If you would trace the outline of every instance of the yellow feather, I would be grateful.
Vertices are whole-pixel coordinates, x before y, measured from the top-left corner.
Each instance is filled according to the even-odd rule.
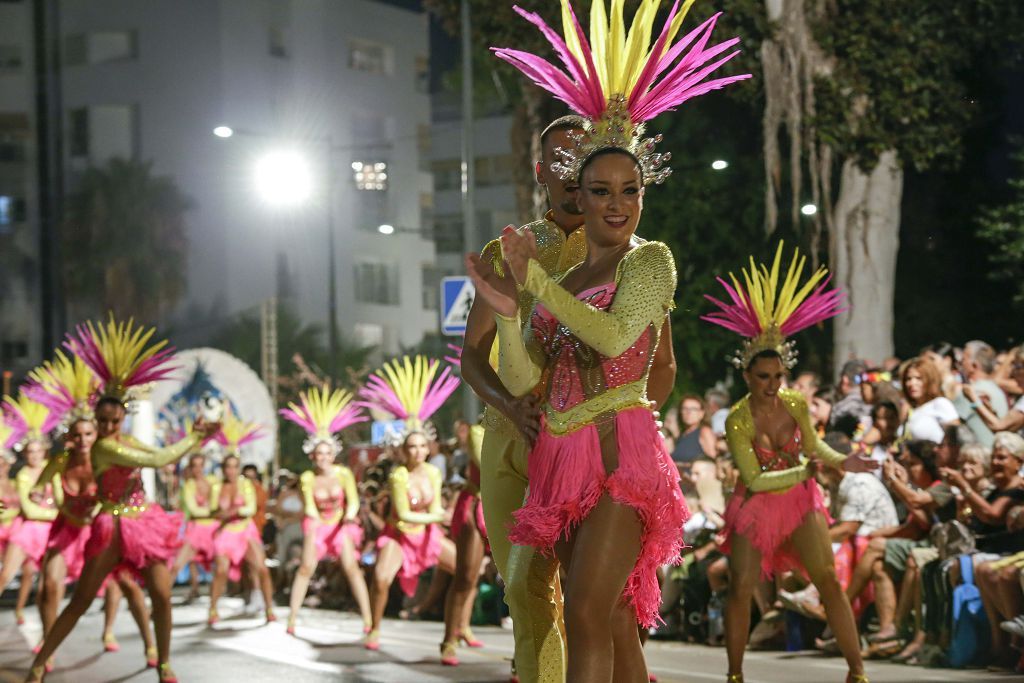
[[[3,401],[10,409],[18,414],[27,426],[31,437],[42,437],[41,429],[49,414],[49,408],[32,400],[21,391],[15,399],[7,395]]]
[[[569,51],[586,70],[586,65],[580,41],[573,24],[572,17],[568,0],[561,0],[561,9],[563,36]]]
[[[649,54],[653,25],[661,0],[643,0],[637,10],[630,27],[625,46],[625,59],[623,73],[623,81],[621,93],[628,96],[632,91],[646,63],[644,56]]]
[[[609,82],[606,94],[610,96],[623,93],[624,69],[623,59],[624,55],[625,28],[623,18],[624,0],[611,0],[610,13],[609,38],[607,49],[608,73]]]
[[[593,57],[599,80],[605,93],[608,94],[610,85],[608,66],[608,33],[609,27],[604,0],[592,0],[589,38]],[[568,0],[563,0],[563,7],[567,7]]]

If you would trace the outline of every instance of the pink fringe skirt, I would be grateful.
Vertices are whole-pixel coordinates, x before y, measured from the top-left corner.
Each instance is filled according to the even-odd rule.
[[[454,541],[458,538],[464,526],[473,520],[483,539],[487,543],[487,532],[484,519],[482,503],[478,494],[463,490],[458,495],[453,511],[450,529],[450,536]]]
[[[33,568],[38,570],[46,550],[53,521],[40,521],[18,518],[12,525],[8,543],[19,547],[24,551],[28,560]]]
[[[92,525],[78,526],[70,522],[64,516],[59,516],[52,526],[47,546],[47,551],[60,553],[63,557],[66,567],[66,582],[78,581],[84,567],[86,556],[86,547],[92,534]]]
[[[639,624],[649,628],[662,621],[659,615],[661,593],[656,571],[663,564],[678,564],[683,546],[682,527],[689,515],[679,484],[678,470],[671,460],[650,410],[638,407],[621,411],[614,417],[619,465],[610,475],[605,472],[597,428],[591,424],[559,437],[543,430],[528,459],[529,490],[525,504],[515,514],[509,537],[514,544],[531,545],[550,555],[557,541],[568,538],[576,527],[588,516],[606,492],[614,501],[634,508],[642,524],[641,549],[635,566],[627,581],[623,597],[634,606]]]
[[[787,542],[792,533],[800,526],[808,515],[818,511],[831,520],[818,486],[811,478],[781,493],[767,492],[752,493],[748,498],[746,487],[740,481],[730,500],[724,515],[726,526],[722,532],[724,539],[721,545],[723,553],[730,554],[732,533],[744,536],[761,553],[761,575],[764,580],[784,571],[802,571],[802,565],[797,554]]]
[[[215,534],[219,527],[219,520],[211,519],[200,519],[186,521],[183,542],[191,547],[195,553],[193,561],[201,565],[206,571],[210,571],[215,557]]]
[[[301,524],[304,535],[316,534],[314,540],[317,562],[321,561],[328,555],[335,558],[340,558],[345,537],[349,539],[358,559],[365,534],[359,524],[352,522],[343,522],[339,524],[324,523],[306,516]]]
[[[229,567],[228,576],[231,581],[238,581],[241,576],[241,567],[252,540],[261,544],[261,538],[254,522],[250,521],[239,529],[233,529],[231,523],[220,528],[214,538],[214,549],[217,556],[226,556],[229,561]]]
[[[377,548],[381,549],[389,542],[393,541],[399,545],[403,554],[403,564],[398,573],[399,584],[404,593],[410,597],[415,594],[420,575],[427,569],[437,565],[442,548],[441,541],[443,532],[438,524],[428,524],[425,531],[413,534],[403,533],[389,524],[377,539]]]
[[[157,504],[149,503],[143,512],[134,517],[122,515],[116,517],[109,512],[101,512],[93,521],[91,534],[85,547],[85,560],[89,561],[111,544],[116,523],[120,525],[120,551],[121,559],[114,571],[126,570],[138,577],[145,567],[158,563],[171,564],[181,546],[179,534],[182,523],[182,514],[178,512],[169,513]]]

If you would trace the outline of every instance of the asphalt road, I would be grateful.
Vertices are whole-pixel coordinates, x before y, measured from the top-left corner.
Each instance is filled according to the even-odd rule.
[[[225,599],[220,610],[223,620],[213,628],[205,626],[206,603],[175,607],[172,663],[182,683],[258,682],[299,683],[327,681],[407,683],[432,683],[446,681],[497,683],[507,681],[512,647],[511,632],[494,627],[477,629],[477,634],[488,646],[481,650],[461,649],[462,666],[453,668],[438,665],[438,645],[443,631],[441,623],[389,621],[383,627],[380,652],[368,652],[361,647],[361,623],[354,615],[304,609],[296,637],[287,636],[283,622],[287,611],[278,607],[279,622],[265,626],[262,619],[243,616],[239,599]],[[48,683],[155,682],[156,672],[145,669],[141,643],[129,614],[119,614],[116,631],[122,649],[116,653],[103,653],[100,641],[102,619],[97,602],[57,654],[55,671],[46,678]],[[809,653],[754,652],[749,654],[746,667],[747,683],[841,683],[846,672],[842,660]],[[725,681],[724,649],[653,641],[647,647],[649,665],[664,683]],[[22,681],[31,660],[30,646],[41,636],[37,612],[29,611],[27,624],[17,627],[11,608],[0,610],[0,681]],[[906,683],[1022,680],[1016,677],[977,671],[953,671],[871,663],[868,670],[872,683]]]

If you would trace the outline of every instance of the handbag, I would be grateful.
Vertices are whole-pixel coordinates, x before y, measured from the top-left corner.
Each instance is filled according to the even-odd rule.
[[[947,522],[934,524],[930,532],[930,541],[937,548],[940,558],[944,560],[958,555],[973,554],[976,550],[976,539],[972,531],[968,529],[966,525],[956,519]]]

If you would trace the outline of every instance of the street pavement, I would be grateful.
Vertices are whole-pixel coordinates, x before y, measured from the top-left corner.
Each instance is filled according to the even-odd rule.
[[[175,606],[172,663],[182,683],[260,682],[297,683],[329,681],[399,683],[436,683],[444,681],[475,683],[507,682],[512,646],[511,632],[493,626],[474,629],[486,647],[480,650],[460,649],[461,666],[453,668],[438,665],[438,646],[444,629],[441,623],[389,620],[383,625],[380,652],[368,652],[361,647],[361,623],[355,615],[319,610],[303,610],[295,638],[285,634],[286,609],[278,608],[279,622],[265,626],[262,618],[243,617],[241,600],[225,598],[220,610],[223,620],[213,628],[206,627],[206,602]],[[97,602],[58,652],[55,671],[46,678],[47,683],[129,683],[157,681],[155,671],[145,669],[141,642],[130,615],[122,608],[115,630],[122,649],[117,653],[103,653],[101,645],[102,615]],[[846,670],[841,659],[821,657],[815,653],[754,652],[747,655],[746,667],[747,683],[841,683]],[[724,649],[665,642],[650,642],[647,647],[649,665],[663,683],[725,681]],[[0,683],[22,681],[31,660],[30,648],[40,637],[38,614],[29,610],[25,626],[17,627],[11,608],[0,609]],[[868,663],[872,683],[982,682],[1022,680],[1018,677],[983,672],[914,668],[892,664]]]

